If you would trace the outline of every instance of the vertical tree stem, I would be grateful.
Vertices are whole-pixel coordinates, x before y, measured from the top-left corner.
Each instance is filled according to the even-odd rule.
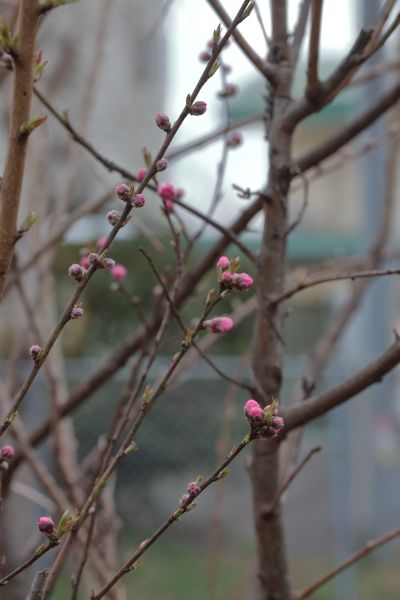
[[[21,0],[18,17],[17,32],[19,41],[16,51],[14,63],[14,76],[13,95],[11,109],[8,148],[0,194],[0,300],[2,299],[5,286],[6,276],[10,266],[16,235],[16,226],[23,178],[28,137],[20,135],[21,127],[27,124],[30,119],[30,112],[33,84],[33,65],[36,34],[39,15],[39,9],[38,0]]]

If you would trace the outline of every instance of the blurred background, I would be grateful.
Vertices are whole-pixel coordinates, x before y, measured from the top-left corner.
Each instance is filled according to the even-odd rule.
[[[205,66],[198,60],[219,20],[206,3],[186,0],[83,0],[48,15],[39,31],[39,45],[49,63],[39,89],[103,155],[135,172],[143,165],[143,147],[155,154],[164,137],[153,121],[156,112],[165,112],[174,120]],[[307,428],[299,455],[319,443],[324,447],[290,488],[284,505],[292,577],[299,589],[370,539],[399,524],[399,375],[397,370],[380,384]],[[219,378],[206,364],[192,358],[152,413],[137,438],[140,451],[127,458],[112,483],[120,530],[122,559],[173,511],[188,482],[200,475],[207,475],[246,430],[241,408],[248,397]],[[229,476],[202,496],[196,509],[169,531],[145,557],[139,570],[126,577],[129,599],[245,599],[253,576],[255,561],[251,498],[243,455],[232,465]],[[104,213],[119,206],[111,191],[120,178],[96,163],[52,117],[32,138],[24,187],[21,220],[33,210],[41,219],[18,244],[18,264],[25,264],[67,213],[98,197],[106,198],[97,214],[84,216],[65,232],[58,252],[42,255],[39,269],[27,274],[30,294],[40,314],[61,310],[74,286],[66,275],[67,267],[110,230]],[[329,267],[336,259],[356,257],[369,248],[378,231],[383,199],[388,192],[388,148],[398,134],[397,114],[386,117],[310,175],[308,205],[301,223],[290,237],[290,261],[296,278],[322,261]],[[183,146],[227,124],[249,122],[240,128],[244,143],[228,152],[220,202],[213,218],[227,226],[248,203],[232,185],[257,192],[266,181],[268,145],[263,132],[262,116],[268,91],[233,42],[223,53],[224,63],[233,67],[226,79],[240,88],[228,103],[217,97],[222,82],[217,72],[199,97],[209,105],[205,116],[187,119],[173,145],[168,170],[161,179],[184,189],[186,202],[206,213],[213,197],[224,144],[220,138],[192,152],[178,154]],[[141,321],[124,296],[112,290],[110,276],[104,271],[94,278],[84,295],[85,318],[67,327],[61,341],[69,390],[75,390]],[[387,347],[399,322],[399,279],[383,278],[371,284],[317,389],[326,389],[355,372]],[[281,403],[289,403],[318,340],[353,291],[354,282],[337,282],[307,290],[288,302],[285,374]],[[139,302],[148,316],[158,293],[152,273],[138,249],[143,244],[162,272],[174,259],[159,199],[149,191],[146,209],[121,231],[110,256],[129,269],[124,286]],[[361,599],[395,600],[400,586],[398,571],[399,545],[396,541],[347,571],[315,595],[320,600]],[[296,138],[295,158],[348,123],[399,74],[398,70],[351,88],[326,109],[301,125]],[[348,50],[362,25],[372,23],[380,2],[325,0],[322,34],[322,74],[328,74]],[[84,464],[104,434],[129,371],[129,364],[73,414],[80,463]],[[11,485],[12,501],[6,506],[8,527],[21,538],[21,557],[39,540],[25,538],[34,519],[54,509],[25,467],[19,469]],[[28,350],[31,340],[19,301],[12,291],[0,313],[0,369],[7,376],[10,356],[21,355],[15,380],[20,382],[30,366]],[[212,346],[209,354],[224,372],[249,381],[253,318],[250,313],[235,330]],[[51,412],[44,383],[40,377],[22,411],[29,431]],[[11,77],[0,71],[0,170],[5,156]],[[155,381],[179,344],[178,330],[172,326],[150,376]],[[399,216],[399,183],[395,181],[390,190],[394,204],[388,266],[394,264]],[[203,299],[216,280],[212,272],[182,313],[186,322],[198,315]],[[254,15],[242,25],[243,33],[262,56],[266,51],[262,30]],[[190,257],[189,267],[206,252],[219,234],[208,226]],[[47,307],[40,273],[54,268],[56,305]],[[257,217],[241,237],[255,253],[259,247],[261,222]],[[299,183],[292,192],[291,211],[293,220],[302,208],[305,187]],[[303,93],[305,47],[295,82],[295,94]],[[202,224],[182,209],[178,213],[191,233]],[[54,597],[69,598],[69,581],[61,580]],[[226,299],[223,311],[229,315],[245,297]],[[8,19],[14,18],[13,2],[0,2],[1,13]],[[49,467],[53,468],[51,443],[39,448]],[[267,31],[270,25],[267,2],[258,3]],[[290,24],[295,24],[298,1],[290,1]],[[395,40],[385,51],[389,57],[399,59]],[[224,3],[232,16],[241,3],[233,0]],[[35,98],[32,113],[47,112]],[[254,276],[254,267],[243,259],[243,267]],[[238,255],[238,248],[230,247],[228,256]]]

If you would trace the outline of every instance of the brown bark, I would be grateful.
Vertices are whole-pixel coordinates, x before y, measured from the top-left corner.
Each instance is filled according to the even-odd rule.
[[[285,128],[284,114],[289,102],[292,72],[289,60],[286,32],[286,2],[271,2],[273,28],[271,57],[278,67],[271,98],[271,120],[269,126],[269,170],[267,192],[264,207],[264,227],[258,278],[259,302],[259,313],[254,338],[253,372],[264,403],[279,395],[281,386],[283,349],[282,337],[283,331],[283,315],[281,306],[273,305],[264,299],[283,290],[285,279],[286,255],[286,236],[288,221],[287,200],[290,182],[291,149],[292,133]],[[252,484],[258,559],[256,598],[262,600],[290,600],[290,591],[283,529],[279,502],[272,514],[268,510],[276,495],[279,485],[279,445],[275,441],[259,440],[254,443],[250,471]]]
[[[0,196],[0,301],[3,295],[7,273],[9,269],[16,237],[16,228],[19,204],[24,171],[28,137],[20,135],[21,128],[27,124],[30,118],[30,111],[33,82],[33,61],[34,57],[36,33],[39,15],[38,0],[21,0],[18,17],[17,34],[20,41],[17,48],[14,63],[14,82],[8,148],[3,177]]]

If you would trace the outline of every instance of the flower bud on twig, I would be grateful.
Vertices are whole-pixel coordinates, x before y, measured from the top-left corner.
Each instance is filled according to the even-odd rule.
[[[207,108],[207,103],[203,101],[196,101],[190,106],[189,107],[189,113],[194,116],[200,116],[204,114],[206,112]]]
[[[159,128],[167,133],[171,130],[171,126],[170,121],[167,115],[163,113],[157,113],[156,118],[156,123]]]
[[[216,317],[210,320],[204,321],[203,326],[206,329],[208,329],[214,333],[225,333],[231,330],[234,325],[233,320],[229,317],[223,316],[221,317]]]

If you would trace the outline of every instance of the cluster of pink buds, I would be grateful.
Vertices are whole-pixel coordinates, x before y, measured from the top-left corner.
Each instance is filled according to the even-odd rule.
[[[125,183],[120,183],[115,188],[118,198],[123,201],[131,204],[132,207],[136,208],[140,208],[144,206],[145,202],[145,196],[142,194],[134,194],[134,188],[129,188]]]
[[[41,360],[43,352],[43,350],[41,346],[37,344],[35,344],[30,347],[29,352],[29,353],[31,357],[35,363],[39,363]]]
[[[184,190],[181,188],[177,188],[170,182],[163,182],[158,185],[157,190],[158,195],[161,197],[164,203],[164,207],[167,212],[171,212],[174,207],[174,200],[182,198],[184,195]]]
[[[203,322],[203,328],[209,330],[214,333],[226,333],[232,329],[234,325],[233,321],[230,317],[224,316],[220,316]]]
[[[257,401],[253,399],[249,399],[245,404],[244,409],[244,413],[250,425],[251,429],[257,429],[261,437],[269,438],[273,438],[277,436],[284,426],[284,420],[278,413],[278,404],[275,400],[269,405],[268,405],[263,409]]]
[[[227,256],[221,256],[217,262],[217,267],[219,274],[219,282],[221,287],[227,289],[235,289],[241,291],[247,291],[251,289],[253,285],[253,278],[248,274],[244,272],[240,273],[236,273],[231,271],[235,266],[235,260],[231,262]]]
[[[53,519],[49,516],[43,516],[38,518],[36,522],[39,530],[40,532],[45,534],[49,539],[54,539],[55,537],[55,525]]]
[[[196,481],[192,482],[190,482],[187,487],[187,493],[182,494],[180,498],[180,505],[181,507],[185,505],[191,500],[200,493],[201,489],[199,483]],[[195,506],[195,503],[190,506],[191,508]]]
[[[157,113],[156,118],[155,116],[156,123],[159,128],[167,133],[171,130],[171,124],[169,118],[166,114],[162,113]]]

